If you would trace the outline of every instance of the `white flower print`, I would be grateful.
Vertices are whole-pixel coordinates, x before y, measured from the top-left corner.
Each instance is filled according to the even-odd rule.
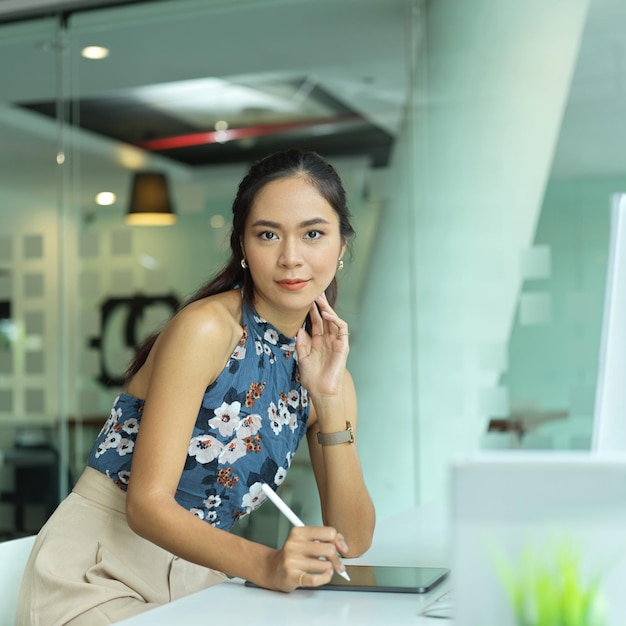
[[[258,508],[266,498],[266,497],[262,490],[260,482],[255,482],[250,488],[249,492],[243,496],[242,501],[242,506],[246,509],[246,513],[249,513],[254,510]]]
[[[281,433],[284,422],[280,413],[275,404],[271,402],[268,408],[268,415],[270,422],[270,427],[276,436]]]
[[[208,509],[210,509],[218,507],[221,505],[221,497],[217,495],[209,495],[203,502],[204,506]]]
[[[101,444],[105,449],[110,448],[117,448],[122,438],[120,433],[116,432],[111,432],[105,439]]]
[[[118,477],[120,481],[121,482],[126,485],[128,485],[130,478],[130,472],[126,470],[120,470],[118,473]]]
[[[294,433],[298,425],[297,417],[297,413],[290,413],[289,415],[289,419],[288,423],[289,429]]]
[[[293,457],[293,453],[290,451],[288,451],[286,455],[287,468],[290,468]]]
[[[206,518],[207,521],[214,525],[216,525],[217,519],[218,519],[217,512],[213,510],[212,510],[207,513]]]
[[[108,448],[108,446],[105,446],[104,443],[100,443],[95,453],[95,457],[96,459],[103,455],[104,454]]]
[[[279,339],[279,335],[277,331],[273,328],[269,328],[265,331],[264,336],[264,340],[274,345],[278,343]]]
[[[256,353],[258,356],[262,355],[263,351],[263,347],[262,343],[258,340],[255,340],[255,349]]]
[[[262,425],[262,419],[260,414],[252,414],[242,419],[237,427],[236,436],[241,439],[246,437],[255,435],[260,429]]]
[[[268,416],[270,420],[277,420],[279,419],[279,415],[278,410],[274,402],[270,402],[267,412],[268,412]]]
[[[226,464],[226,463],[231,464],[241,457],[245,456],[247,449],[243,439],[236,438],[231,440],[229,443],[225,445],[219,455],[219,463]]]
[[[294,355],[296,351],[295,346],[295,342],[293,343],[289,343],[291,344],[281,346],[281,348],[284,352],[289,353],[294,353]],[[290,358],[291,354],[287,355],[286,354],[286,358]]]
[[[246,351],[246,347],[238,344],[233,352],[232,356],[234,359],[241,360],[245,359]]]
[[[279,467],[276,473],[274,478],[274,482],[277,486],[281,484],[284,480],[287,474],[287,470],[283,467]]]
[[[209,435],[199,435],[191,439],[188,450],[189,456],[195,457],[198,462],[202,464],[209,463],[217,457],[224,445],[214,437]]]
[[[230,404],[223,402],[221,406],[214,410],[215,417],[209,420],[208,422],[211,427],[218,430],[220,434],[225,437],[230,436],[238,426],[240,421],[239,416],[239,412],[241,408],[241,403],[237,401]]]
[[[190,511],[193,514],[197,517],[202,520],[204,520],[205,516],[204,512],[202,509],[196,508],[191,508]]]
[[[300,395],[298,391],[296,390],[291,390],[287,393],[288,403],[292,408],[297,408],[300,402]]]
[[[263,345],[263,349],[266,355],[271,356],[272,354],[271,348],[267,345]]]
[[[137,418],[130,418],[124,422],[122,427],[123,431],[129,434],[136,434],[139,429],[139,422]]]
[[[134,441],[128,438],[122,438],[116,448],[117,451],[120,456],[123,456],[133,451],[134,445]]]
[[[283,402],[283,405],[279,407],[279,420],[280,420],[282,424],[288,424],[290,420],[290,413],[288,407]]]

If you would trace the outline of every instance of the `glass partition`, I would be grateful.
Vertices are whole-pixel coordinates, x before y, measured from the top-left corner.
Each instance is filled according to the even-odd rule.
[[[5,26],[0,29],[0,58],[19,59],[19,73],[13,63],[0,64],[0,235],[0,465],[2,471],[0,490],[0,537],[36,531],[43,519],[55,507],[59,491],[59,420],[63,411],[64,365],[60,349],[63,340],[61,330],[62,284],[59,279],[62,255],[60,221],[63,209],[60,201],[61,159],[59,152],[61,125],[56,119],[43,119],[21,108],[20,102],[57,93],[57,72],[63,56],[62,40],[55,20],[47,19]]]
[[[352,353],[350,364],[359,388],[367,386],[364,377],[385,372],[386,362],[372,358],[368,343],[374,317],[364,313],[364,303],[381,295],[370,290],[372,260],[380,233],[392,227],[387,244],[403,255],[402,270],[380,278],[402,298],[396,314],[398,332],[403,333],[409,317],[409,236],[405,227],[411,202],[405,183],[410,169],[408,102],[410,95],[410,2],[351,1],[285,2],[235,3],[213,7],[194,1],[149,3],[75,14],[68,21],[70,88],[65,96],[71,111],[71,153],[79,171],[72,188],[76,241],[76,330],[72,344],[76,368],[73,418],[70,423],[74,472],[79,471],[118,391],[133,348],[219,267],[228,256],[230,208],[239,181],[254,159],[291,146],[315,150],[335,164],[346,186],[357,236],[340,277],[339,311],[350,322]],[[124,222],[134,172],[157,171],[166,175],[178,220],[172,226],[130,226]],[[296,511],[309,521],[322,522],[305,446],[301,447],[282,492]],[[266,528],[288,529],[265,507],[245,532],[263,534]],[[376,439],[376,416],[367,402],[361,405],[363,442]],[[52,100],[29,102],[30,109],[44,116],[54,117]],[[107,50],[103,59],[84,58],[85,48],[98,46]],[[113,204],[98,205],[95,197],[104,191],[115,196]],[[408,390],[411,368],[399,367]],[[412,406],[406,395],[399,399],[399,410]],[[411,428],[411,413],[404,414],[405,428]],[[270,525],[263,525],[263,516],[271,515]],[[377,469],[366,470],[377,481]]]
[[[534,233],[532,250],[525,256],[518,312],[511,330],[509,351],[510,365],[507,377],[511,398],[519,407],[555,413],[559,418],[530,428],[524,443],[527,447],[554,449],[589,449],[593,417],[603,313],[612,196],[626,188],[623,165],[625,161],[623,111],[624,97],[619,86],[624,77],[619,59],[623,50],[619,25],[625,17],[624,6],[599,0],[578,4],[577,13],[586,10],[584,23],[576,26],[576,47],[568,73],[570,80],[563,102],[550,165]]]
[[[577,1],[554,11],[544,3],[480,2],[462,4],[444,1],[425,6],[422,14],[427,43],[420,64],[422,78],[416,85],[417,162],[418,186],[424,190],[416,212],[417,364],[420,500],[441,499],[450,461],[478,449],[589,449],[605,277],[610,193],[620,189],[621,160],[620,121],[619,69],[612,60],[620,36],[614,31],[624,12],[613,3]]]
[[[61,493],[75,479],[111,405],[134,347],[226,259],[230,208],[237,183],[253,159],[292,144],[319,151],[336,165],[346,184],[357,233],[353,253],[340,279],[339,309],[351,327],[350,369],[357,385],[360,406],[359,445],[365,474],[381,518],[445,496],[449,462],[478,448],[589,448],[608,238],[609,195],[623,189],[620,65],[615,60],[623,9],[603,0],[574,0],[566,7],[508,1],[341,0],[208,3],[194,0],[137,3],[0,26],[2,58],[19,59],[21,69],[0,65],[0,179],[4,208],[0,213],[0,425],[5,453],[19,444],[51,444],[61,459]],[[177,219],[173,226],[129,226],[124,220],[134,173],[153,170],[166,174]],[[311,475],[303,449],[283,493],[306,521],[320,521]],[[1,529],[12,526],[13,505],[0,507]],[[279,522],[258,525],[241,530],[259,538]],[[282,527],[267,540],[276,541],[287,529]]]

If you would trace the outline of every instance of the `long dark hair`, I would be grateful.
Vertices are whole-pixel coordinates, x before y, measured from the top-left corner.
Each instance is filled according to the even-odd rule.
[[[243,252],[241,247],[246,221],[257,193],[268,183],[275,180],[293,177],[300,177],[311,183],[338,214],[341,240],[347,242],[355,235],[351,222],[351,215],[346,203],[346,194],[340,178],[335,169],[328,162],[315,152],[306,152],[296,149],[291,149],[286,151],[276,152],[254,163],[240,183],[232,206],[233,218],[230,240],[231,256],[227,264],[183,303],[181,309],[198,300],[242,286],[244,300],[252,304],[253,294],[253,283],[249,272],[242,267]],[[144,363],[159,334],[158,331],[143,342],[138,349],[126,372],[125,380],[126,384],[137,373]],[[337,297],[337,282],[335,277],[326,290],[326,297],[333,307]]]

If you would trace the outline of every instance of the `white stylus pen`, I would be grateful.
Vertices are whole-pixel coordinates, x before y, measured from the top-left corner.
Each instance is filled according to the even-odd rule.
[[[288,506],[268,484],[262,483],[261,487],[263,491],[267,496],[294,526],[299,527],[306,526],[300,519]],[[338,574],[348,581],[351,580],[346,570],[342,571],[344,572],[337,571]]]

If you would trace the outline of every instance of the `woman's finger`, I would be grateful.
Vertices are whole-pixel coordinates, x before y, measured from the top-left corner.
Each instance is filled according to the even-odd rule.
[[[323,310],[329,311],[334,313],[333,309],[330,305],[327,298],[325,293],[322,293],[317,299],[316,297],[316,302],[321,311],[325,311]]]
[[[313,302],[310,307],[309,314],[311,322],[312,337],[324,335],[324,321],[321,314],[319,309],[315,302]]]
[[[349,334],[348,326],[346,322],[340,318],[329,304],[324,293],[317,298],[316,302],[319,307],[319,311],[322,318],[327,323],[328,331],[333,333],[339,338],[347,337]],[[331,332],[330,325],[334,327]]]
[[[349,549],[346,542],[345,543],[345,539],[341,533],[338,533],[336,538],[335,541],[335,545],[338,551],[344,555],[346,555],[347,554]]]
[[[322,585],[327,584],[331,579],[333,575],[333,571],[332,569],[326,572],[320,573],[307,572],[302,575],[299,581],[299,587],[318,587]]]
[[[333,326],[332,331],[329,328],[329,332],[333,332],[338,338],[343,338],[349,336],[349,331],[347,322],[338,317],[335,313],[331,313],[327,311],[322,311],[322,316],[328,323],[328,324]]]

